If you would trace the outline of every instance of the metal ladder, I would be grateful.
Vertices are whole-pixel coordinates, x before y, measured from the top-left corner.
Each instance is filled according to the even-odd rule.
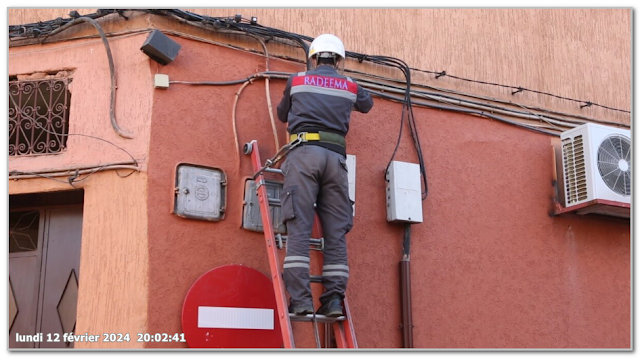
[[[344,311],[345,315],[338,317],[328,317],[321,315],[311,314],[300,316],[288,313],[288,303],[277,250],[285,247],[287,237],[276,233],[270,215],[270,204],[279,205],[279,199],[269,199],[264,174],[269,173],[282,174],[282,170],[270,168],[269,160],[264,168],[260,158],[257,141],[254,140],[244,145],[244,155],[250,155],[256,183],[256,191],[258,196],[261,216],[271,275],[272,282],[276,298],[277,315],[280,325],[284,348],[295,348],[295,343],[291,321],[313,322],[314,335],[317,348],[321,348],[317,323],[325,323],[325,347],[329,347],[331,331],[329,327],[333,327],[333,334],[337,348],[358,348],[347,299],[343,300]],[[311,250],[323,251],[323,242],[319,218],[316,213],[313,228],[313,232],[311,240]],[[311,283],[321,283],[321,276],[311,276]],[[323,255],[318,255],[321,260]],[[322,261],[318,264],[322,267]]]

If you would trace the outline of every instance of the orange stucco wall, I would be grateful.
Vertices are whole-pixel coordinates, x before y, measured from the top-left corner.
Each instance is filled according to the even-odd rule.
[[[630,233],[628,221],[596,217],[550,217],[552,169],[549,137],[473,116],[416,108],[415,113],[429,178],[429,196],[424,203],[424,223],[413,226],[412,255],[414,345],[420,348],[622,348],[630,346]],[[248,156],[236,160],[232,132],[231,111],[237,86],[206,87],[172,84],[168,90],[155,90],[149,156],[149,332],[180,332],[180,310],[189,286],[204,272],[227,263],[245,264],[267,273],[268,265],[262,234],[241,230],[243,180],[252,173]],[[386,223],[383,172],[396,142],[401,105],[376,98],[374,109],[367,115],[353,114],[347,152],[357,156],[356,213],[354,230],[348,235],[351,275],[348,292],[358,341],[363,348],[395,348],[401,346],[398,262],[401,257],[402,226]],[[182,219],[171,214],[175,166],[180,162],[223,168],[229,179],[226,219],[216,223]],[[174,80],[192,81],[243,78],[265,65],[259,56],[183,39],[176,39],[183,46],[179,58],[159,70]],[[255,138],[260,144],[263,159],[272,155],[275,149],[268,119],[264,82],[254,82],[241,94],[236,114],[240,145]],[[409,134],[405,132],[396,160],[417,161]],[[271,96],[275,107],[283,91],[283,81],[271,81]],[[272,60],[272,70],[299,71],[299,66]],[[180,343],[151,344],[146,347],[186,347]],[[278,133],[283,133],[284,125],[278,123]]]
[[[259,24],[314,37],[323,32],[334,33],[343,39],[347,50],[373,55],[393,56],[402,59],[415,68],[433,71],[446,70],[448,74],[477,80],[527,88],[600,104],[629,111],[631,99],[631,9],[429,9],[256,9],[202,8],[184,10],[211,16],[228,17],[240,13],[246,18],[257,16]],[[514,97],[509,89],[467,82],[445,77],[435,80],[434,75],[415,72],[413,80],[432,86],[460,90],[469,93],[480,94],[510,101],[515,100],[524,105],[538,105],[588,117],[603,118],[623,123],[630,123],[630,115],[593,106],[581,109],[577,103],[531,93],[521,93]],[[9,9],[9,24],[20,24],[66,17],[72,9]],[[94,13],[97,9],[76,9],[82,14]],[[297,49],[288,53],[298,58],[301,51]],[[254,42],[248,45],[261,52],[261,47]],[[393,75],[392,71],[381,71],[388,75]],[[349,67],[357,67],[356,60]]]
[[[147,173],[135,173],[126,178],[121,178],[113,171],[97,172],[89,178],[73,185],[84,190],[84,194],[78,301],[77,306],[76,335],[100,335],[100,341],[93,343],[77,342],[74,348],[117,348],[121,349],[142,348],[144,343],[137,341],[137,334],[146,332],[147,322],[148,287],[147,212]],[[69,184],[42,178],[9,181],[9,194],[33,193],[70,190]],[[102,342],[103,333],[115,333],[130,334],[130,342]],[[121,170],[123,175],[130,171]]]
[[[131,170],[121,170],[117,173],[111,170],[80,176],[74,186],[85,190],[80,266],[79,293],[77,311],[77,334],[129,333],[133,340],[122,343],[77,343],[76,348],[131,348],[142,347],[142,343],[137,341],[137,333],[145,333],[147,318],[147,245],[146,170],[152,103],[152,88],[150,59],[139,51],[139,46],[146,38],[145,34],[109,40],[114,57],[117,82],[116,117],[121,128],[133,133],[134,139],[120,138],[112,128],[109,115],[110,77],[106,52],[101,40],[87,40],[13,48],[9,49],[9,75],[15,75],[46,71],[70,70],[72,74],[69,131],[70,135],[65,151],[58,154],[38,156],[9,157],[8,169],[27,173],[46,171],[62,172],[76,167],[95,167],[117,162],[128,162],[132,160],[128,153],[139,163],[141,172],[122,178],[117,174],[126,176]],[[9,180],[8,194],[33,193],[66,190],[71,188],[64,176],[51,180],[42,178]]]
[[[11,157],[9,161],[9,169],[27,172],[106,164],[116,162],[131,162],[131,156],[115,146],[123,148],[144,166],[147,150],[151,113],[151,101],[150,92],[154,84],[149,78],[150,69],[149,58],[138,50],[145,38],[145,34],[110,39],[110,45],[114,60],[117,86],[116,94],[115,115],[117,122],[122,129],[133,134],[133,140],[119,137],[112,128],[109,109],[111,92],[109,67],[105,47],[100,39],[96,39],[13,48],[9,52],[9,75],[15,75],[69,69],[72,73],[72,81],[69,88],[71,95],[69,126],[69,134],[75,134],[68,137],[67,148],[63,153],[40,156]],[[98,137],[104,140],[97,140],[82,135]]]
[[[265,69],[264,57],[173,36],[183,46],[174,63],[159,67],[138,50],[145,33],[110,38],[118,75],[117,120],[124,129],[135,132],[133,141],[117,137],[109,123],[109,74],[103,45],[96,39],[9,48],[9,75],[72,67],[74,71],[70,132],[102,137],[128,150],[141,162],[143,171],[123,180],[113,172],[97,173],[80,185],[85,191],[81,277],[80,290],[77,328],[101,334],[120,328],[132,332],[133,341],[126,348],[141,347],[133,333],[179,333],[182,302],[192,282],[204,272],[227,263],[245,264],[266,273],[268,265],[262,234],[240,230],[244,181],[252,172],[248,158],[235,156],[231,119],[234,95],[240,86],[200,87],[172,84],[168,90],[153,90],[152,79],[155,72],[168,74],[171,80],[212,81],[242,78]],[[628,348],[630,344],[630,222],[606,217],[550,217],[552,168],[549,137],[478,117],[421,108],[414,108],[429,177],[429,196],[423,204],[425,223],[413,226],[412,257],[414,344],[420,348]],[[434,61],[426,64],[476,78],[477,63],[491,64],[486,73],[511,84],[522,78],[537,79],[544,66],[553,66],[555,75],[536,82],[550,92],[589,99],[628,110],[629,99],[629,59],[627,10],[609,11],[597,16],[582,10],[563,16],[533,14],[512,9],[496,33],[489,31],[475,13],[426,9],[426,13],[411,13],[414,24],[424,23],[419,16],[433,16],[444,23],[453,16],[492,39],[503,56],[479,55],[477,61]],[[359,345],[365,348],[395,348],[401,345],[398,261],[401,257],[402,226],[386,223],[383,172],[397,139],[401,105],[376,98],[371,114],[353,114],[348,153],[357,155],[356,214],[353,231],[348,235],[351,275],[349,295]],[[182,219],[171,214],[175,166],[181,162],[223,168],[229,179],[226,219],[216,223]],[[70,138],[65,154],[9,159],[9,170],[33,171],[127,160],[125,153],[103,142],[79,137]],[[275,152],[268,116],[263,80],[245,87],[236,110],[239,144],[258,139],[263,159]],[[67,189],[68,185],[42,179],[27,179],[9,183],[9,194]],[[513,42],[528,35],[538,39],[529,45],[539,49],[550,47],[544,60],[535,56],[507,57]],[[137,20],[108,20],[107,31],[159,26],[169,21],[144,16]],[[445,42],[436,48],[451,48],[447,41],[454,41],[460,49],[479,40],[448,32],[435,38]],[[417,162],[409,133],[405,131],[396,160]],[[567,104],[527,94],[524,102],[569,112]],[[629,124],[630,117],[587,107],[585,115]],[[389,53],[379,40],[355,51],[388,54],[404,59],[415,58],[407,53]],[[300,65],[272,59],[270,70],[300,71]],[[31,22],[25,10],[9,10],[10,23]],[[280,99],[284,83],[274,79],[270,89],[274,108]],[[258,15],[262,24],[279,27],[269,9]],[[581,55],[571,47],[588,48],[588,54],[603,46],[601,57]],[[179,343],[147,343],[150,348],[187,347]],[[494,89],[482,87],[466,91],[498,96]],[[55,18],[50,10],[31,10],[45,15],[41,20]],[[563,35],[541,31],[545,28],[564,29]],[[312,21],[337,21],[338,17],[324,16]],[[285,126],[278,122],[278,133],[282,143]],[[313,35],[284,24],[281,28]],[[584,77],[583,68],[592,69],[593,76]],[[309,15],[301,9],[287,14]],[[311,339],[298,345],[312,347]],[[99,348],[125,348],[104,344]],[[611,41],[600,47],[603,36]],[[87,25],[84,33],[96,33]],[[501,36],[515,30],[513,37]],[[184,24],[173,27],[186,31]]]

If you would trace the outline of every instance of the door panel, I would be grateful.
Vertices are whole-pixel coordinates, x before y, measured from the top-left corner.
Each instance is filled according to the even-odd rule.
[[[42,244],[43,240],[44,212],[40,210],[13,211],[9,215],[9,283],[8,288],[9,310],[9,348],[35,348],[34,342],[18,342],[15,334],[26,335],[33,335],[38,332],[37,328],[38,301],[41,272]]]
[[[68,344],[63,341],[63,334],[73,332],[75,328],[79,272],[82,226],[82,206],[72,206],[74,207],[54,208],[48,209],[48,220],[47,241],[42,283],[41,284],[44,289],[41,302],[42,308],[41,327],[40,331],[45,336],[59,334],[60,342],[43,342],[38,345],[42,348],[73,348],[73,343]]]
[[[34,342],[16,342],[16,333],[23,335],[32,335],[36,333],[36,324],[37,302],[40,273],[39,255],[10,258],[9,271],[9,278],[10,282],[9,293],[10,302],[12,292],[15,300],[16,312],[9,334],[9,348],[34,348]],[[9,323],[11,326],[11,317],[9,317]]]

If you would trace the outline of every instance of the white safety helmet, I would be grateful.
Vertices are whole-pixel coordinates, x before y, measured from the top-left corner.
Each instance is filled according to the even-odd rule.
[[[345,59],[345,51],[344,46],[342,42],[339,38],[334,35],[330,34],[322,34],[315,38],[312,42],[309,48],[309,58],[317,54],[324,53],[332,53],[338,55],[341,59]]]

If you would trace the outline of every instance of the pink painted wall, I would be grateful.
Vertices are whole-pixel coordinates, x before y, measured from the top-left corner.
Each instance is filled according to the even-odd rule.
[[[623,348],[630,347],[630,231],[628,221],[598,217],[548,217],[552,197],[550,137],[472,116],[419,108],[414,109],[426,159],[430,194],[424,205],[425,223],[413,226],[412,256],[414,341],[417,348]],[[135,211],[125,223],[145,245],[139,230],[148,232],[148,253],[137,250],[128,270],[138,272],[128,287],[140,287],[139,297],[148,297],[146,314],[127,319],[127,329],[150,332],[181,333],[180,312],[188,288],[203,272],[228,263],[245,264],[266,273],[268,269],[262,234],[240,230],[244,179],[252,173],[247,157],[236,159],[231,128],[231,111],[236,87],[192,87],[174,84],[167,90],[152,89],[153,73],[167,73],[172,80],[232,80],[265,70],[263,57],[177,38],[183,46],[177,59],[168,66],[157,66],[138,50],[147,34],[110,39],[118,73],[117,119],[122,127],[135,133],[136,140],[119,139],[109,125],[108,67],[103,45],[98,40],[76,41],[52,45],[9,48],[9,75],[74,67],[70,132],[97,135],[124,147],[148,166],[147,176],[141,175],[131,188],[146,191],[147,208],[136,203]],[[348,152],[357,156],[357,209],[354,230],[348,235],[351,269],[349,294],[358,341],[363,348],[395,348],[401,345],[398,261],[401,257],[402,227],[386,223],[383,172],[396,142],[401,105],[375,98],[375,107],[369,115],[354,114]],[[175,167],[182,162],[223,168],[229,177],[227,217],[217,224],[181,219],[171,214]],[[77,137],[69,139],[69,151],[59,155],[9,159],[9,170],[29,171],[125,160],[128,156],[105,143]],[[263,159],[275,152],[268,117],[264,83],[258,80],[243,91],[237,111],[240,144],[256,138],[261,145]],[[42,186],[42,180],[19,181],[10,186],[10,193],[55,190],[61,186]],[[87,214],[95,234],[82,240],[102,240],[127,230],[111,227],[109,231],[99,230],[100,216]],[[91,328],[114,327],[113,315],[91,315],[90,299],[84,299],[83,313],[97,322]],[[115,183],[86,180],[87,190],[95,190],[95,198],[108,200]],[[405,132],[397,160],[416,162],[409,134]],[[276,106],[285,83],[272,80],[271,99]],[[273,60],[271,70],[300,71],[300,66]],[[134,209],[112,199],[105,215]],[[130,296],[123,296],[114,301],[126,311],[146,306],[125,302]],[[97,246],[90,253],[110,263],[108,254]],[[150,347],[185,347],[185,344],[146,344]],[[132,219],[145,214],[149,224]],[[108,282],[108,293],[119,281]],[[286,127],[278,126],[281,141]],[[140,277],[139,270],[148,270],[147,277]],[[298,345],[312,346],[309,339]],[[117,181],[115,173],[104,173]]]
[[[419,108],[414,109],[424,151],[429,183],[429,196],[423,204],[425,223],[413,226],[412,255],[414,345],[419,348],[630,348],[630,222],[606,217],[549,217],[552,193],[551,137],[473,116]],[[147,332],[181,332],[180,313],[187,290],[201,274],[217,266],[232,263],[248,265],[265,273],[269,272],[262,234],[240,230],[244,180],[252,173],[248,157],[236,160],[230,114],[238,86],[202,87],[172,84],[169,89],[154,91],[148,174],[149,292]],[[362,348],[396,348],[401,346],[401,319],[398,263],[401,257],[402,226],[386,223],[383,173],[396,141],[401,109],[400,105],[376,98],[373,110],[368,115],[353,114],[348,153],[357,155],[356,214],[353,231],[348,235],[351,275],[348,292],[358,341]],[[217,223],[181,219],[171,214],[175,166],[182,162],[221,168],[229,176],[227,218]],[[158,69],[172,80],[216,81],[240,79],[265,68],[262,57],[184,39],[176,39],[183,47],[175,62]],[[261,144],[263,159],[275,153],[269,122],[263,81],[256,81],[242,92],[237,110],[240,145],[255,138]],[[396,160],[417,162],[409,134],[405,131]],[[285,83],[272,80],[271,99],[276,106]],[[301,67],[273,60],[271,70],[299,71]],[[179,343],[149,343],[147,347],[187,347]],[[279,124],[278,133],[282,136],[285,127]]]
[[[109,112],[110,101],[110,75],[105,49],[101,39],[9,48],[9,75],[16,75],[43,71],[72,70],[69,133],[93,136],[99,139],[73,135],[68,138],[66,151],[58,154],[9,158],[9,170],[31,172],[47,170],[62,171],[75,167],[97,166],[115,162],[127,162],[132,158],[106,140],[126,150],[138,161],[142,172],[122,178],[110,169],[80,177],[75,187],[84,189],[83,231],[82,235],[76,329],[77,334],[129,333],[131,342],[113,342],[77,343],[75,348],[142,348],[143,342],[137,342],[137,333],[146,333],[148,296],[147,291],[147,184],[146,167],[151,119],[153,85],[149,58],[138,50],[146,38],[146,34],[109,39],[114,58],[118,88],[116,98],[116,117],[121,128],[133,133],[134,139],[120,138],[111,127]],[[64,176],[54,180],[40,178],[9,181],[9,194],[48,192],[72,189]],[[120,175],[130,174],[130,170],[120,170]]]
[[[480,9],[466,8],[448,9],[426,8],[417,9],[345,8],[249,9],[211,8],[182,9],[209,16],[229,17],[239,13],[246,18],[257,16],[258,22],[262,25],[313,37],[325,32],[333,33],[343,39],[347,50],[373,55],[393,56],[404,60],[412,67],[434,71],[446,70],[448,74],[483,81],[523,87],[592,102],[629,111],[631,107],[631,54],[632,8],[594,9],[562,8],[534,9]],[[612,111],[594,106],[580,109],[579,104],[533,93],[521,93],[515,98],[509,89],[461,81],[446,77],[435,80],[434,75],[415,72],[412,79],[430,85],[498,98],[509,101],[516,99],[523,105],[541,105],[565,112],[626,123],[631,122],[629,113]],[[82,14],[94,13],[97,9],[9,9],[9,24],[22,24],[68,16],[70,11],[75,10]],[[288,54],[299,57],[302,51],[295,49]],[[261,52],[260,46],[254,42],[249,46]],[[350,68],[357,66],[355,59]],[[390,70],[384,75],[394,75]]]
[[[153,82],[150,78],[150,59],[139,50],[146,37],[146,33],[110,39],[110,46],[115,64],[117,89],[116,94],[116,119],[121,128],[133,134],[133,139],[122,138],[112,129],[109,112],[111,91],[109,66],[105,48],[100,39],[82,40],[70,42],[11,48],[9,52],[9,75],[27,74],[43,71],[72,70],[72,81],[69,87],[71,95],[69,126],[69,133],[94,136],[111,142],[127,151],[145,167],[151,115]],[[98,165],[107,163],[131,161],[131,157],[116,147],[104,141],[81,136],[72,135],[68,137],[67,148],[63,153],[40,156],[9,157],[9,169],[28,172],[52,169],[61,169],[78,166]]]

